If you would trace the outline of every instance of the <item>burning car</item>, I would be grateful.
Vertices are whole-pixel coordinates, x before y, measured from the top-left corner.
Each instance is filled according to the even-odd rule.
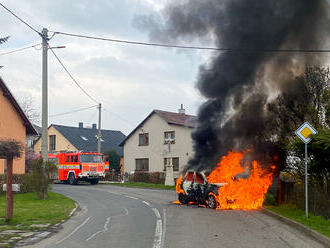
[[[178,194],[178,199],[181,204],[186,204],[190,202],[194,202],[205,205],[210,208],[215,209],[219,207],[219,202],[216,200],[219,193],[218,192],[219,187],[226,185],[226,183],[209,183],[204,173],[202,172],[191,171],[187,171],[186,173],[180,176],[177,180],[176,186],[176,190]]]

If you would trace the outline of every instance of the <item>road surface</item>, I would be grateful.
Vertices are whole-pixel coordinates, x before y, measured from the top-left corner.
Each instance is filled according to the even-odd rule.
[[[273,218],[256,211],[222,211],[203,208],[195,206],[177,205],[170,203],[177,199],[175,191],[128,188],[108,185],[79,185],[75,186],[65,185],[54,185],[53,190],[68,196],[80,203],[81,210],[69,220],[63,224],[63,228],[57,233],[29,247],[60,247],[64,248],[87,247],[146,248],[182,248],[213,247],[236,248],[242,247],[247,248],[268,247],[266,248],[291,247],[305,248],[310,247],[324,247],[311,238]]]

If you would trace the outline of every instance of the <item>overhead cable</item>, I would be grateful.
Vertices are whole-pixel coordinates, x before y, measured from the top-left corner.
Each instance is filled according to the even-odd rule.
[[[14,50],[6,52],[0,53],[0,56],[10,54],[21,51],[28,49],[37,47],[38,46],[42,44],[40,43],[38,44],[34,44],[36,45],[29,46]]]
[[[52,117],[65,115],[74,113],[89,109],[96,107],[97,107],[97,105],[93,105],[93,106],[82,108],[74,110],[67,112],[57,114],[51,115],[48,116],[51,117]]]
[[[99,102],[86,91],[77,81],[68,70],[66,67],[56,54],[51,47],[48,46],[50,51],[51,51],[64,70],[69,76],[72,80],[81,90],[86,96],[94,102],[98,104]]]
[[[175,48],[185,49],[204,50],[223,51],[239,53],[296,53],[329,53],[330,49],[277,49],[255,48],[229,48],[211,47],[193,46],[189,46],[169,44],[153,43],[136,41],[116,39],[100,37],[71,33],[55,31],[50,31],[56,34],[62,35],[89,39],[105,41],[128,44],[148,46],[162,47]]]

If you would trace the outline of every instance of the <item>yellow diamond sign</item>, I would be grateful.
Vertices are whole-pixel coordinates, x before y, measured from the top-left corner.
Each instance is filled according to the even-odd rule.
[[[307,122],[306,122],[298,128],[295,133],[305,144],[309,143],[311,139],[310,137],[313,133],[313,135],[317,134],[317,131]]]

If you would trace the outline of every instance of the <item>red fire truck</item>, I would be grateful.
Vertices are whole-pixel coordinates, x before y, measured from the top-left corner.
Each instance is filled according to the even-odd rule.
[[[51,178],[73,185],[78,184],[78,181],[84,181],[89,182],[92,184],[97,184],[100,177],[105,177],[105,171],[109,169],[109,162],[104,162],[103,157],[101,153],[91,152],[61,152],[48,155],[49,161],[53,162],[57,165],[58,169],[56,173]]]

